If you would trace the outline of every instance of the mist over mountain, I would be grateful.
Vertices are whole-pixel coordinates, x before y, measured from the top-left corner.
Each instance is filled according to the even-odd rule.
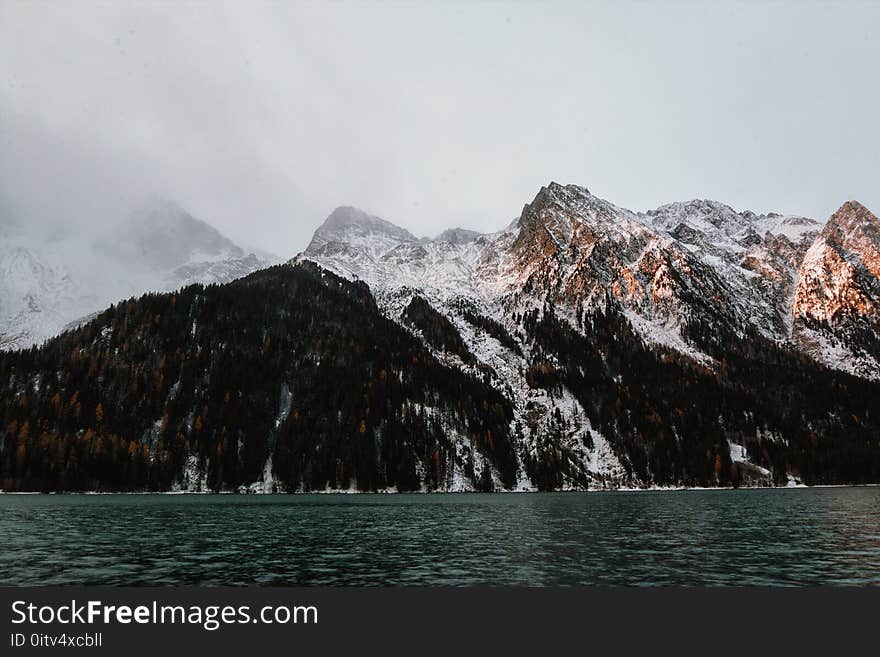
[[[133,267],[156,271],[166,271],[195,260],[240,258],[245,255],[242,249],[205,222],[195,218],[176,204],[164,199],[154,199],[135,210],[126,222],[116,227],[105,237],[96,241],[96,248],[108,257],[126,261]]]
[[[98,237],[74,231],[50,236],[11,217],[0,229],[0,343],[3,348],[21,348],[36,344],[58,333],[70,324],[119,300],[149,291],[171,290],[192,283],[224,283],[268,265],[274,260],[247,253],[208,224],[193,217],[171,201],[155,199],[135,210],[122,224],[107,230]]]

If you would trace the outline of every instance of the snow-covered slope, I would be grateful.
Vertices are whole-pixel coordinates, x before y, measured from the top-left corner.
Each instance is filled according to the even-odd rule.
[[[712,267],[729,288],[726,298],[737,297],[743,305],[741,316],[768,336],[778,338],[787,336],[791,330],[791,301],[797,279],[797,267],[807,249],[821,229],[821,223],[809,218],[776,214],[757,215],[749,211],[737,212],[728,206],[714,201],[697,200],[688,202],[668,204],[644,215],[654,228],[667,234],[694,254],[698,259]]]
[[[17,225],[6,223],[0,233],[0,349],[24,348],[41,342],[118,300],[150,291],[172,290],[193,283],[225,283],[277,262],[246,252],[206,223],[195,218],[175,204],[164,200],[156,200],[139,209],[120,227],[96,241],[74,235],[54,242],[36,238]]]
[[[50,337],[53,326],[62,327],[66,317],[77,304],[78,296],[75,284],[67,272],[60,268],[54,267],[26,246],[7,237],[0,245],[0,348],[5,349],[21,346]]]

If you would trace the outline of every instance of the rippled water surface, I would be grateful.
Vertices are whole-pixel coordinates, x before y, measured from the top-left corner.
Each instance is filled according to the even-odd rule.
[[[0,495],[0,584],[404,585],[553,584],[726,585],[880,584],[880,488],[522,494],[233,496],[185,495]]]

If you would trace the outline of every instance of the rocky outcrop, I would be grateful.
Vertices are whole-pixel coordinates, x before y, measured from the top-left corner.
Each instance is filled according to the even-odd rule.
[[[880,370],[880,220],[857,201],[848,201],[835,213],[807,252],[798,271],[798,283],[792,309],[795,325],[795,336],[807,351],[819,359],[864,375],[877,377]]]

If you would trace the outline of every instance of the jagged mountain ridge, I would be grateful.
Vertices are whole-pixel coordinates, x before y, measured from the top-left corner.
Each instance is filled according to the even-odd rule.
[[[310,259],[343,275],[367,281],[383,302],[399,311],[405,301],[394,300],[409,289],[424,290],[442,300],[462,297],[491,306],[502,300],[506,306],[556,301],[575,310],[613,298],[623,305],[646,338],[694,353],[686,338],[687,322],[723,322],[737,330],[756,329],[763,335],[801,349],[803,343],[795,333],[793,303],[802,261],[822,228],[821,222],[804,217],[740,212],[717,202],[700,200],[666,205],[646,213],[636,213],[616,206],[593,195],[585,188],[551,183],[526,205],[517,223],[493,235],[468,234],[465,240],[417,239],[408,232],[395,236],[384,221],[380,238],[365,224],[355,233],[336,232],[326,223],[315,235],[333,234],[332,248],[316,247],[316,239],[295,261]],[[811,351],[811,356],[854,372],[845,362]],[[870,376],[869,366],[860,372]]]
[[[10,226],[0,238],[0,349],[24,348],[41,342],[89,317],[113,302],[151,290],[171,290],[194,283],[225,283],[270,265],[272,261],[246,252],[209,225],[167,200],[155,199],[138,209],[120,226],[96,241],[75,237],[48,243]]]

